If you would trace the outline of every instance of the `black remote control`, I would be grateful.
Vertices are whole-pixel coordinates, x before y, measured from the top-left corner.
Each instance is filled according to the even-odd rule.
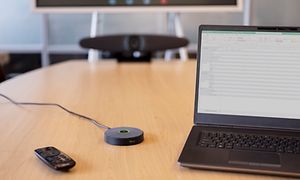
[[[76,162],[71,158],[67,155],[56,148],[54,147],[42,147],[44,148],[39,148],[35,150],[35,153],[39,159],[40,159],[50,167],[53,169],[61,171],[66,171],[75,166]]]

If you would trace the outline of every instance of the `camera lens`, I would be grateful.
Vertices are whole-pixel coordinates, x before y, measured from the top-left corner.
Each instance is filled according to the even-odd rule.
[[[131,51],[134,51],[139,49],[140,47],[140,40],[138,36],[131,36],[129,39],[129,46]]]

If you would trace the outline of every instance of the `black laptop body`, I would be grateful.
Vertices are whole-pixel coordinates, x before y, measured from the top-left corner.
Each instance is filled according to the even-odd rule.
[[[195,100],[194,123],[178,161],[181,166],[194,168],[255,173],[300,176],[300,27],[269,27],[200,25],[199,32]]]

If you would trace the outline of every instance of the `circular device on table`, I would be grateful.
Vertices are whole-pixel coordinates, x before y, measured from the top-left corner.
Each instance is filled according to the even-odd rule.
[[[117,127],[115,128],[111,128],[105,131],[105,136],[104,138],[106,143],[113,145],[125,146],[138,144],[142,142],[144,139],[144,135],[143,131],[137,128],[127,127]]]

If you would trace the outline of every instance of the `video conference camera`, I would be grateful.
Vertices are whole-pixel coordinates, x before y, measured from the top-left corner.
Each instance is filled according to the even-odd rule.
[[[157,51],[163,51],[169,49],[174,49],[186,46],[188,43],[188,39],[174,36],[162,35],[156,35],[134,34],[124,34],[122,35],[114,35],[100,36],[92,38],[85,38],[80,41],[80,45],[85,48],[94,49],[102,51],[110,52],[112,56],[118,59],[119,62],[126,62],[130,61],[139,62],[146,62],[150,61],[153,53]]]

